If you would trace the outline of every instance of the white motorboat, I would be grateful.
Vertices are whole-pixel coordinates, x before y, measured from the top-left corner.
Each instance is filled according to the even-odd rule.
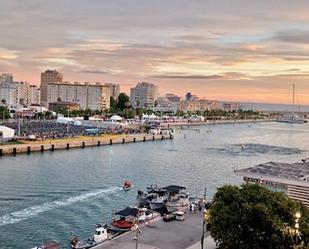
[[[167,196],[161,196],[157,195],[155,198],[150,201],[149,200],[150,209],[151,209],[155,210],[160,209],[164,207],[166,202],[167,202]]]
[[[187,208],[189,204],[189,195],[185,193],[180,193],[173,196],[171,196],[169,200],[165,205],[169,213],[177,211],[184,208]]]
[[[108,229],[107,226],[103,226],[99,224],[96,228],[95,233],[92,237],[83,240],[79,240],[79,238],[75,236],[71,239],[71,248],[74,249],[88,249],[102,243],[111,239],[115,237],[121,233],[119,233],[115,232]]]

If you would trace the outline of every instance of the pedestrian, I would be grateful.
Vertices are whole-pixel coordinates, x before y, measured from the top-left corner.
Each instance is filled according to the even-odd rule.
[[[195,205],[196,204],[192,203],[192,212],[195,213]]]
[[[192,211],[192,204],[190,204],[189,207],[190,215]]]
[[[203,211],[202,210],[202,206],[200,201],[198,204],[199,212]]]

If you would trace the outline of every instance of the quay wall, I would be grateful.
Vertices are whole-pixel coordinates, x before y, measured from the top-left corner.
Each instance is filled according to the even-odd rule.
[[[6,145],[0,146],[0,157],[6,155],[16,155],[24,153],[41,152],[47,151],[64,150],[68,150],[74,148],[82,148],[98,146],[129,143],[142,142],[161,140],[173,139],[175,137],[171,134],[159,135],[139,134],[131,135],[122,135],[110,138],[102,137],[94,137],[91,139],[85,139],[79,138],[81,139],[71,141],[69,138],[66,142],[64,138],[61,142],[57,141],[58,140],[53,141],[51,140],[47,143],[43,141],[41,143],[37,142],[33,143],[26,143],[22,144]]]

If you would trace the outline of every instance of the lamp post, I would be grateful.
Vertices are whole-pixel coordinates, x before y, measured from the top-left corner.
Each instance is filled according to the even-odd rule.
[[[203,217],[202,233],[201,242],[201,249],[204,249],[204,239],[206,218],[206,211],[207,213],[206,206],[206,197],[207,189],[205,186],[205,189],[203,201],[204,210]]]
[[[295,223],[296,239],[296,246],[298,243],[298,238],[300,234],[299,229],[299,219],[301,218],[301,214],[300,212],[296,212],[295,215],[296,220],[295,218]]]
[[[136,242],[135,245],[135,249],[138,249],[138,236],[140,232],[141,234],[141,231],[138,224],[139,224],[138,216],[135,220],[135,225],[136,233],[134,238]]]

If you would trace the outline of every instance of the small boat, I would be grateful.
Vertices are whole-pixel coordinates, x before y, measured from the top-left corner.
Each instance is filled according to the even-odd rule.
[[[126,181],[124,182],[122,187],[124,191],[127,191],[131,189],[132,187],[133,189],[133,185],[130,181]]]
[[[155,210],[157,210],[163,208],[165,206],[167,199],[167,197],[165,196],[161,196],[157,195],[156,198],[152,199],[149,203],[150,207],[150,209]]]
[[[189,204],[189,200],[187,196],[186,198],[179,198],[179,199],[174,201],[170,201],[166,203],[166,206],[168,213],[174,212],[182,209],[186,209],[187,208]]]
[[[119,232],[123,232],[131,230],[135,225],[135,221],[138,214],[139,210],[138,208],[134,208],[128,207],[124,209],[115,213],[116,216],[117,217],[112,220],[110,229],[114,230],[118,230]]]
[[[58,249],[62,248],[62,245],[59,243],[55,241],[51,241],[49,242],[48,242],[40,246],[38,246],[31,249]]]
[[[71,248],[74,249],[88,249],[93,247],[106,241],[110,240],[115,237],[119,235],[120,233],[115,231],[109,230],[107,226],[106,225],[102,226],[101,224],[98,224],[95,231],[95,234],[89,238],[82,240],[81,241],[78,237],[74,236],[71,239]]]

